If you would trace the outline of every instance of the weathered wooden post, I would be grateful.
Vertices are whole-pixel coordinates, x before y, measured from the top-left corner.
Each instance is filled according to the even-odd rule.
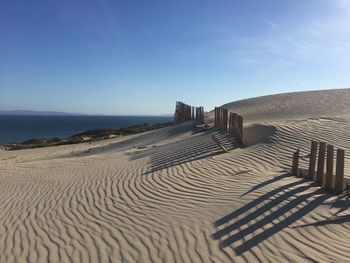
[[[221,107],[219,108],[220,110],[219,124],[219,128],[222,129],[223,127],[223,108]]]
[[[196,119],[197,124],[198,122],[197,117]],[[197,107],[195,108],[196,110],[197,113]],[[193,115],[195,115],[194,112]],[[194,108],[193,107],[193,109],[194,109]]]
[[[227,108],[227,121],[226,119],[227,125],[227,132],[229,132],[229,128],[230,114],[229,110]]]
[[[217,116],[216,121],[216,128],[218,129],[219,128],[220,116],[220,110],[217,106],[216,111],[216,118]]]
[[[182,116],[182,122],[185,122],[186,120],[186,106],[183,102],[182,104],[183,111]]]
[[[201,110],[201,121],[203,125],[204,123],[204,108],[202,105]]]
[[[220,109],[218,106],[216,109],[216,128],[219,129],[220,127]]]
[[[227,131],[227,126],[228,114],[228,110],[227,108],[223,108],[223,127],[224,125],[223,130],[226,131]]]
[[[220,142],[215,136],[216,135],[212,135],[212,140],[213,138],[214,142],[216,142],[219,147],[225,152],[229,152]]]
[[[342,193],[342,192],[344,188],[344,167],[345,151],[342,149],[337,149],[337,153],[336,168],[335,187],[336,194],[337,193]]]
[[[197,121],[200,122],[200,108],[197,109],[198,115]]]
[[[222,121],[223,126],[222,128],[225,132],[226,128],[225,127],[227,123],[226,120],[226,110],[227,109],[223,108],[223,117],[222,115],[223,119],[223,123]]]
[[[309,164],[308,175],[309,179],[316,181],[315,180],[315,171],[316,161],[318,145],[318,142],[314,141],[312,141],[311,144],[310,155]]]
[[[326,148],[327,144],[324,142],[320,142],[319,145],[320,146],[319,149],[318,159],[317,170],[317,179],[316,177],[317,183],[321,186],[325,185],[324,184],[324,167]]]
[[[178,106],[179,108],[179,122],[182,122],[183,110],[183,108],[181,103],[180,101]]]
[[[174,121],[177,122],[177,103],[176,101],[175,110],[174,117]]]
[[[179,102],[179,122],[182,122],[183,120],[183,106],[181,102]]]
[[[192,115],[192,111],[193,107],[192,106],[188,107],[190,108],[190,117],[189,115],[191,121],[192,119],[193,121]]]
[[[217,111],[215,106],[214,111],[214,128],[216,128],[216,124],[217,118],[216,113]]]
[[[237,121],[239,132],[240,130],[240,139],[243,143],[243,117],[240,115],[238,115]]]
[[[183,122],[185,118],[185,109],[184,104],[180,102],[181,114],[180,118],[180,122]]]
[[[199,116],[198,117],[198,123],[201,124],[202,124],[201,121],[201,107],[198,107]]]
[[[181,102],[177,101],[176,102],[175,117],[175,121],[176,123],[180,123],[182,121],[181,117],[182,118],[181,116],[182,112],[181,106]]]
[[[185,120],[187,120],[191,117],[189,117],[191,114],[191,112],[189,112],[189,108],[187,104],[185,107],[186,111],[185,118]]]
[[[227,109],[225,108],[223,108],[223,130],[226,131],[227,129]]]
[[[292,170],[292,175],[298,177],[299,175],[299,166],[298,168],[299,162],[299,157],[300,149],[297,150],[297,151],[293,153],[293,157]]]
[[[231,115],[231,119],[230,117],[231,121],[231,132],[230,130],[231,134],[235,135],[234,134],[234,113],[229,114]]]
[[[216,128],[219,128],[219,124],[220,112],[218,111],[220,111],[219,107],[215,108],[217,109],[217,113],[216,116],[217,114]]]
[[[225,126],[224,121],[224,113],[225,115],[224,111],[225,112],[224,108],[221,108],[221,127],[220,127],[223,131],[224,128],[224,124]]]
[[[229,113],[228,125],[229,125],[228,129],[229,133],[232,133],[232,112]]]
[[[178,102],[176,102],[175,111],[175,122],[178,122],[178,116],[179,112],[178,111]]]
[[[333,168],[334,150],[334,146],[332,145],[327,145],[327,149],[326,168],[326,172],[325,189],[330,192],[331,192],[333,188]]]
[[[235,113],[233,113],[232,118],[233,131],[233,135],[236,137],[238,137],[238,131],[237,133],[238,123],[238,115]]]

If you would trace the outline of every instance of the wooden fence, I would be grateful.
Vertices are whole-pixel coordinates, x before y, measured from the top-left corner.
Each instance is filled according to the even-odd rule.
[[[176,107],[174,117],[174,119],[176,123],[181,123],[192,120],[196,120],[197,124],[204,124],[204,109],[202,106],[198,107],[194,107],[186,104],[182,102],[176,102]]]
[[[293,153],[292,174],[297,177],[303,177],[307,178],[316,182],[327,191],[333,193],[340,194],[345,190],[344,183],[344,171],[345,151],[342,149],[337,149],[336,153],[336,164],[335,175],[334,172],[334,145],[327,145],[327,143],[323,142],[312,141],[311,143],[310,154],[306,157],[309,157],[309,165],[308,170],[299,168],[300,151],[299,149]],[[317,163],[317,169],[315,168]],[[326,169],[324,168],[326,163]]]
[[[195,108],[196,112],[195,116],[196,118],[196,122],[199,124],[204,124],[204,107],[202,106],[198,107]]]
[[[222,129],[232,134],[243,144],[243,117],[235,113],[230,112],[228,116],[228,110],[227,108],[219,107],[215,107],[214,120],[214,127],[220,129]]]

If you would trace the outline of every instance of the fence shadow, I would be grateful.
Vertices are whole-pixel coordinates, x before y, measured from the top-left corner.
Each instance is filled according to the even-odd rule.
[[[230,150],[238,147],[238,144],[230,134],[210,130],[208,131],[203,131],[199,134],[193,133],[194,135],[189,138],[183,139],[183,140],[157,147],[150,148],[140,152],[130,153],[130,159],[133,160],[145,157],[150,157],[149,168],[146,174],[165,169],[177,165],[221,154],[223,153],[222,149],[214,142],[211,136],[214,134],[218,137],[220,141],[226,148]]]
[[[283,174],[276,176],[273,178],[269,180],[267,180],[261,183],[254,186],[249,190],[245,193],[240,196],[242,197],[250,193],[259,189],[260,188],[264,187],[277,181],[287,177],[291,175],[287,173],[286,173],[284,174]]]
[[[219,219],[213,224],[218,230],[212,236],[213,239],[220,240],[220,246],[222,248],[233,245],[237,254],[241,254],[249,250],[273,235],[287,227],[313,210],[326,201],[331,196],[325,193],[322,189],[316,188],[313,190],[309,187],[314,184],[304,179],[299,180],[279,187],[261,196],[242,207]],[[269,180],[271,184],[286,175],[282,175],[279,177]]]
[[[350,215],[341,215],[343,216],[339,216],[332,218],[320,221],[314,223],[306,224],[300,226],[294,227],[297,228],[311,226],[321,226],[333,224],[340,224],[348,222],[350,222]]]
[[[349,214],[343,215],[338,215],[341,213],[348,210],[350,207],[350,202],[349,197],[341,196],[337,196],[337,198],[329,203],[326,204],[333,208],[338,209],[338,211],[337,212],[333,214],[333,217],[322,220],[317,221],[317,222],[296,226],[293,228],[297,228],[311,226],[321,226],[335,224],[340,224],[348,222],[350,222],[350,216]]]
[[[89,151],[89,153],[84,152],[84,156],[94,155],[94,154],[102,152],[118,152],[127,150],[131,148],[142,148],[159,143],[160,141],[173,138],[176,138],[181,135],[194,130],[194,125],[193,121],[189,121],[184,123],[173,126],[171,126],[156,130],[144,133],[138,134],[130,138],[126,137],[125,139],[102,146],[98,147],[95,147]],[[82,152],[78,152],[73,154],[69,154],[69,156],[81,156]]]

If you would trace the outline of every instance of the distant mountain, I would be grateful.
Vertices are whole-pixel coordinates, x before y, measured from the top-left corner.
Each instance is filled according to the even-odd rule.
[[[57,112],[55,111],[40,111],[24,110],[20,110],[2,111],[0,109],[0,115],[47,115],[51,116],[66,115],[83,115],[85,114],[75,113]]]

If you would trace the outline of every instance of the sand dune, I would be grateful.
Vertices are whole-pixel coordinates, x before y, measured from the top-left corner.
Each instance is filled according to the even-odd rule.
[[[340,89],[336,90],[325,90],[319,91],[297,92],[272,95],[248,99],[234,102],[222,105],[234,112],[239,112],[239,114],[243,116],[246,122],[256,122],[277,120],[282,121],[296,119],[302,119],[316,117],[341,117],[344,115],[350,116],[348,108],[350,100],[350,94],[349,89]]]
[[[311,139],[322,140],[346,150],[345,174],[350,177],[350,89],[283,94],[256,98],[225,104],[232,111],[240,113],[246,121],[244,130],[247,147],[243,148],[229,135],[212,129],[208,130],[193,127],[191,122],[125,138],[78,145],[17,151],[0,151],[0,262],[222,262],[348,262],[350,255],[350,202],[345,197],[329,195],[309,181],[291,177],[287,173],[291,163],[291,153],[300,146],[303,155],[308,152]],[[214,133],[231,152],[225,154],[211,138]],[[306,166],[306,159],[300,165]]]

